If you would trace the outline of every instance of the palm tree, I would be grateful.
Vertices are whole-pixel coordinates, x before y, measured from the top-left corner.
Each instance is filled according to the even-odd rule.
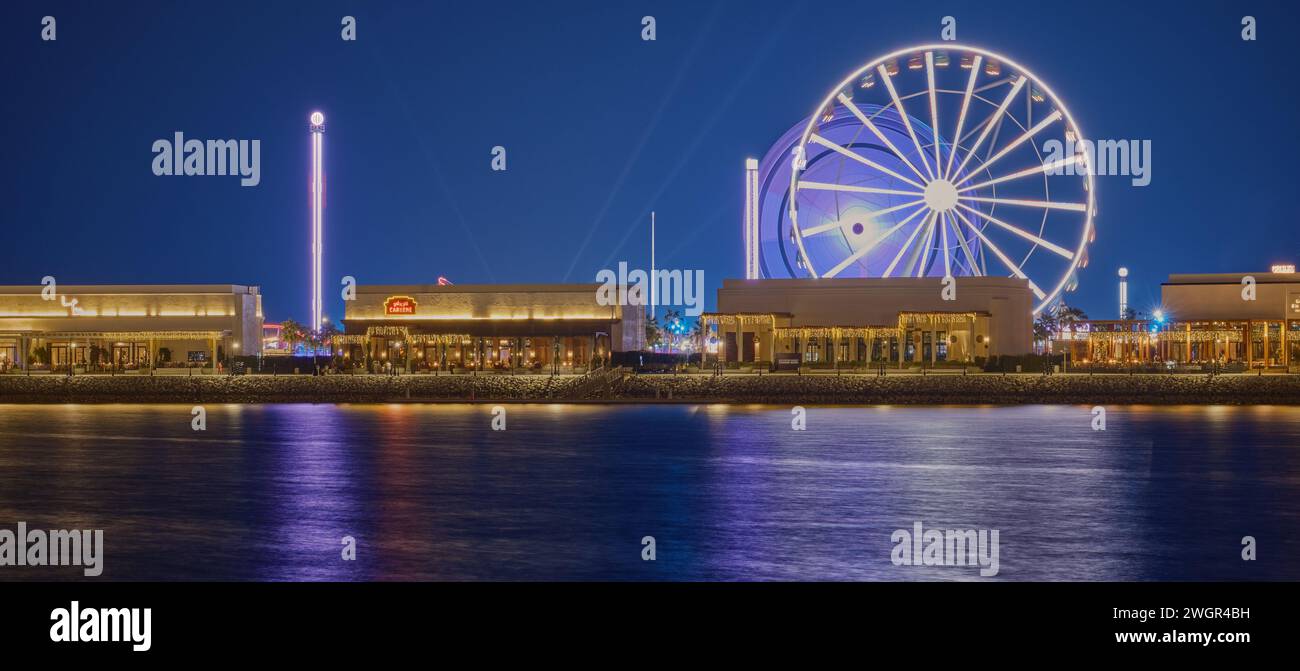
[[[1088,319],[1088,315],[1080,308],[1066,305],[1062,305],[1056,312],[1055,317],[1059,326],[1063,329],[1067,327],[1072,327],[1078,323]]]
[[[1055,313],[1055,317],[1059,331],[1064,331],[1069,330],[1072,332],[1079,323],[1088,319],[1087,314],[1081,308],[1069,306],[1062,303]],[[1062,365],[1065,366],[1065,354],[1063,354]],[[1071,349],[1070,345],[1065,347],[1067,351]]]
[[[287,319],[281,322],[281,337],[288,345],[291,353],[295,344],[303,339],[305,330],[302,325],[291,319]]]
[[[1040,347],[1040,352],[1047,350],[1046,345],[1049,341],[1052,333],[1056,332],[1058,327],[1056,318],[1048,310],[1044,310],[1040,315],[1033,323],[1033,335],[1036,345]]]
[[[664,330],[667,336],[668,344],[671,350],[676,350],[678,346],[677,339],[673,337],[676,335],[675,331],[682,319],[682,315],[680,311],[671,308],[665,311],[664,320]]]

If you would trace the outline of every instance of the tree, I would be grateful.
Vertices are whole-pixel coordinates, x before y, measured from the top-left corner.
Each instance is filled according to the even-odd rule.
[[[1088,319],[1087,313],[1080,308],[1066,305],[1062,305],[1057,311],[1055,317],[1059,326],[1063,329],[1067,327],[1072,327],[1079,323]]]
[[[657,317],[650,317],[645,326],[646,347],[652,348],[660,342],[661,338],[661,333]]]
[[[1033,323],[1033,336],[1036,344],[1041,352],[1046,350],[1046,344],[1050,341],[1051,335],[1058,330],[1058,325],[1055,316],[1048,310],[1044,310]]]
[[[303,341],[305,330],[302,325],[291,319],[286,319],[281,324],[281,339],[288,345],[290,350],[292,351],[296,343]]]
[[[1073,332],[1076,327],[1079,323],[1088,319],[1086,312],[1079,308],[1070,306],[1063,303],[1055,310],[1054,317],[1056,321],[1057,330],[1060,332],[1069,331]]]
[[[665,312],[662,330],[670,350],[677,351],[679,344],[677,337],[681,328],[682,316],[681,312],[675,309],[670,308]]]
[[[702,318],[697,318],[693,324],[690,331],[690,340],[695,343],[699,351],[703,352],[704,348],[705,326]]]
[[[324,320],[318,334],[318,338],[321,344],[328,347],[333,351],[333,346],[335,338],[341,334],[340,329],[332,322],[328,320]]]

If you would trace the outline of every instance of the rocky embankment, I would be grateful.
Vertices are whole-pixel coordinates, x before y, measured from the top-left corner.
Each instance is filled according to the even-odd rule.
[[[700,376],[605,374],[582,377],[551,377],[542,375],[370,376],[223,376],[219,377],[141,376],[0,376],[0,403],[161,403],[222,402],[245,403],[303,402],[337,403],[350,402],[581,401],[860,404],[1300,404],[1300,376],[1205,375],[1006,375],[893,375],[881,378],[870,375],[790,375]]]

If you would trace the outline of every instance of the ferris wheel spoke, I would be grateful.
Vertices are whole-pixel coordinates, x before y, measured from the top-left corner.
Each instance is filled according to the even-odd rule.
[[[958,206],[998,226],[1015,234],[1024,239],[1041,246],[1069,260],[1074,260],[1074,253],[1062,247],[991,215],[982,212],[978,210],[959,203]]]
[[[1053,112],[1031,128],[1023,133],[1005,146],[981,165],[980,171],[987,170],[990,166],[1020,145],[1031,138],[1045,127],[1060,119],[1062,115],[1059,110]],[[973,178],[977,173],[973,172],[964,178],[954,183],[954,185],[959,185]]]
[[[966,244],[966,235],[962,235],[962,230],[957,227],[957,218],[950,213],[948,214],[949,220],[952,220],[953,232],[957,234],[957,246],[962,248],[962,256],[966,256],[966,264],[970,265],[971,273],[978,277],[985,273],[980,268],[979,261],[975,261],[975,256],[971,251],[970,244]]]
[[[1014,199],[991,197],[959,196],[959,200],[982,202],[1040,208],[1085,212],[1087,207],[1084,203],[1063,203],[1047,201]]]
[[[954,143],[950,148],[948,162],[942,174],[947,178],[952,175],[952,168],[955,156],[961,140],[961,135],[972,96],[973,89],[978,77],[983,56],[975,55],[973,64],[960,111],[954,135]]]
[[[941,246],[943,251],[944,269],[944,277],[951,277],[951,256],[949,247],[948,232],[948,219],[946,213],[940,213]]]
[[[815,133],[809,136],[810,141],[825,147],[842,155],[895,178],[919,189],[925,189],[924,185],[904,176],[857,153]]]
[[[897,254],[882,274],[882,278],[889,278],[907,250],[911,247],[913,242],[920,231],[927,226],[930,217],[934,214],[932,210],[927,210],[927,216],[921,220],[905,242],[900,248]]]
[[[809,181],[800,180],[797,184],[799,189],[822,190],[855,193],[916,196],[924,196],[922,192],[880,188]]]
[[[918,263],[915,269],[915,277],[922,277],[929,259],[933,246],[936,228],[936,225],[939,221],[939,215],[937,212],[932,216],[924,238],[925,240],[921,248]]]
[[[866,127],[879,139],[906,165],[910,168],[917,177],[923,181],[928,179],[906,157],[847,96],[842,93],[838,97],[839,101]]]
[[[910,122],[910,118],[903,106],[891,78],[883,64],[877,67],[881,78],[884,82],[893,102],[897,114],[901,119],[918,153],[919,158],[931,180],[935,178],[922,149],[917,136]]]
[[[851,254],[824,274],[823,277],[830,278],[835,276],[849,266],[867,254],[881,242],[905,225],[920,213],[925,212],[927,208],[919,208],[897,224],[879,235],[868,243]]]
[[[1067,158],[1035,166],[977,184],[958,189],[959,194],[965,192],[1032,175],[1052,171],[1080,161],[1079,155],[1075,154]]]
[[[954,233],[957,238],[959,247],[960,247],[973,275],[978,276],[983,274],[979,265],[969,247],[964,236],[957,225],[955,217],[948,213],[948,217]]]
[[[922,198],[914,201],[872,212],[867,215],[863,220],[864,223],[880,216],[918,205],[924,202]],[[837,220],[801,231],[801,237],[808,237],[828,231],[837,229],[843,227],[843,222]]]
[[[1005,266],[1017,277],[1028,281],[1029,286],[1037,298],[1043,300],[1047,295],[1025,274],[1021,268],[1004,253],[958,210],[952,210],[961,221],[967,225],[970,229],[981,241],[985,247],[992,251]]]
[[[932,123],[931,128],[935,155],[934,172],[935,177],[941,176],[942,172],[940,167],[942,163],[940,152],[940,140],[938,126],[938,119],[933,52],[927,51],[925,56]]]
[[[975,88],[975,93],[979,93],[996,88],[1004,84],[1013,83],[1012,78],[1009,76],[991,82],[976,89]],[[972,70],[978,70],[978,68],[972,68]]]
[[[995,111],[989,118],[977,140],[967,153],[964,159],[952,175],[959,175],[976,153],[994,126],[993,120],[1001,118],[1009,105],[1014,99],[1028,78],[1022,75],[1014,84],[1006,97]]]

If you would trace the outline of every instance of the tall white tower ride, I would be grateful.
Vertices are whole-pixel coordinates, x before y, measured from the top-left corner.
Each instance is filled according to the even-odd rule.
[[[323,320],[323,233],[324,184],[323,167],[323,148],[324,116],[320,111],[311,112],[309,120],[312,146],[312,170],[310,188],[312,233],[311,296],[311,321],[310,328],[314,331],[320,331]]]
[[[758,185],[759,163],[758,159],[748,158],[745,164],[745,195],[743,233],[745,249],[745,279],[759,279],[759,242]]]
[[[1122,320],[1126,318],[1128,307],[1127,279],[1129,272],[1126,267],[1121,267],[1118,272],[1119,282],[1119,318]]]

